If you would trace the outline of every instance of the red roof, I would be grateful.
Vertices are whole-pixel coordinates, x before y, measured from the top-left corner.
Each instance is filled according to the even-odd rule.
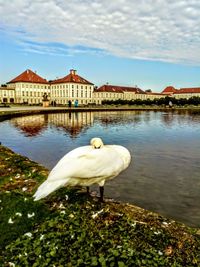
[[[129,92],[140,93],[144,94],[144,90],[143,92],[140,88],[136,87],[128,87],[122,86],[108,85],[104,85],[95,90],[95,92],[109,92],[118,93]]]
[[[195,87],[197,88],[182,88],[179,90],[177,90],[176,94],[185,93],[200,93],[200,87]]]
[[[169,86],[165,88],[162,92],[164,94],[172,94],[176,92],[177,92],[177,88],[176,90],[173,86]]]
[[[15,78],[8,82],[9,83],[23,82],[36,83],[48,84],[48,81],[45,79],[41,77],[34,72],[29,69],[28,69],[22,73]]]
[[[51,84],[66,83],[78,83],[85,84],[89,85],[88,84],[92,85],[94,84],[90,82],[80,76],[76,74],[76,70],[70,70],[70,73],[66,76],[62,78],[55,80],[51,81]]]

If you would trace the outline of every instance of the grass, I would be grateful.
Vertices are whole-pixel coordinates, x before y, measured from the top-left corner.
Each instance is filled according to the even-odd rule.
[[[47,176],[48,170],[24,157],[23,157],[0,145],[1,178],[0,183],[0,266],[31,266],[35,267],[44,266],[66,266],[70,267],[81,266],[109,266],[113,267],[134,266],[150,267],[157,266],[175,267],[188,266],[200,266],[200,243],[199,230],[195,229],[165,218],[159,215],[128,204],[118,203],[108,200],[101,205],[96,197],[88,197],[83,190],[78,188],[72,189],[62,188],[45,199],[34,203],[32,196],[37,187]]]

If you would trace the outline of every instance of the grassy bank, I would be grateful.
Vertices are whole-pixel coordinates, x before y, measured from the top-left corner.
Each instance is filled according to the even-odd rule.
[[[44,200],[34,203],[32,196],[37,187],[48,175],[48,170],[24,157],[16,154],[4,147],[0,146],[0,261],[0,266],[35,266],[74,266],[145,266],[149,267],[156,266],[176,267],[181,266],[200,266],[200,239],[198,229],[194,229],[165,218],[157,214],[149,212],[133,205],[113,202],[108,200],[104,203],[100,204],[97,197],[87,196],[84,189],[77,188],[72,190],[64,188],[51,195]]]

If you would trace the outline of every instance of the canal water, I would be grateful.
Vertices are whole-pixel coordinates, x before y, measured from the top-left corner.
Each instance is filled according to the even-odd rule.
[[[92,112],[62,113],[27,116],[11,119],[0,123],[0,139],[1,143],[16,152],[29,157],[31,159],[51,169],[64,154],[77,147],[89,144],[90,139],[94,137],[101,137],[105,144],[117,144],[122,145],[128,148],[132,156],[132,160],[129,168],[113,180],[108,182],[105,187],[105,195],[110,198],[117,200],[134,204],[149,210],[158,212],[165,216],[169,217],[193,226],[200,226],[200,115],[192,115],[187,112],[175,112],[133,111],[110,111],[108,112]]]

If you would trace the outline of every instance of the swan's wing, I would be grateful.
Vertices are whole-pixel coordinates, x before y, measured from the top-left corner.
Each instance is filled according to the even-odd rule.
[[[50,173],[48,179],[51,180],[57,179],[78,178],[82,178],[87,179],[101,177],[109,177],[118,175],[118,173],[122,171],[124,167],[123,161],[117,152],[111,148],[104,147],[100,149],[94,149],[90,147],[82,147],[82,149],[77,150],[70,154],[70,153],[65,156],[58,163],[53,169]]]

